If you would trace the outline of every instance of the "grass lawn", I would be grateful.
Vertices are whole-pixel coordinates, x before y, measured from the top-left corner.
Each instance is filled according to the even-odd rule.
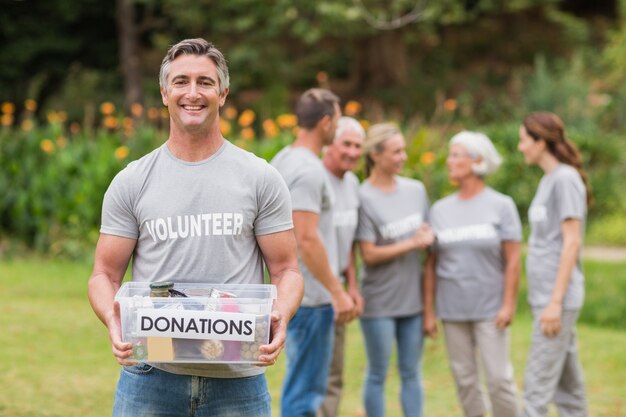
[[[0,303],[0,417],[98,417],[110,416],[113,394],[120,368],[111,355],[107,333],[90,308],[86,294],[86,283],[90,270],[90,265],[28,259],[0,262],[0,284],[7,294]],[[626,332],[620,329],[579,324],[580,350],[586,377],[590,417],[622,417],[626,415],[626,391],[624,380],[626,373]],[[446,361],[442,335],[438,339],[427,341],[423,358],[423,377],[425,389],[425,415],[429,417],[453,417],[462,415],[455,396],[453,384]],[[345,378],[345,392],[340,415],[347,417],[364,416],[360,398],[366,361],[359,326],[354,323],[349,326]],[[512,352],[517,380],[521,388],[531,327],[530,316],[525,312],[517,316],[512,331]],[[397,370],[391,367],[386,391],[388,416],[402,416],[398,399],[399,386]],[[278,417],[278,407],[285,359],[283,355],[277,365],[267,371],[267,375],[274,403],[274,415]],[[594,263],[593,275],[610,274],[624,270],[626,263],[608,265],[605,272],[601,264]]]

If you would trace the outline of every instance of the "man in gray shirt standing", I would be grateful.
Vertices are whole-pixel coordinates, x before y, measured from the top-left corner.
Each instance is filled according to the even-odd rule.
[[[289,324],[287,332],[287,370],[283,385],[281,404],[281,413],[283,417],[314,416],[324,398],[333,344],[334,318],[339,322],[346,322],[354,317],[354,303],[343,287],[338,277],[339,271],[337,245],[333,222],[333,208],[335,197],[322,163],[319,158],[322,148],[333,141],[338,120],[341,115],[338,97],[326,89],[310,89],[303,93],[297,104],[296,112],[299,130],[294,143],[280,151],[272,161],[285,180],[291,194],[294,225],[298,249],[299,265],[304,277],[305,290],[302,304]]]
[[[363,299],[359,291],[356,276],[354,245],[354,239],[358,225],[359,191],[359,180],[353,172],[357,165],[362,154],[363,143],[365,139],[365,131],[358,121],[353,118],[344,116],[339,119],[334,141],[326,147],[323,160],[327,176],[335,194],[335,202],[333,219],[337,242],[340,277],[355,305],[355,314],[359,316],[363,309]],[[334,417],[338,415],[343,385],[344,345],[346,327],[344,323],[335,323],[334,346],[326,395],[324,402],[318,412],[318,417]]]
[[[134,363],[132,345],[121,340],[120,311],[113,298],[121,284],[132,256],[132,281],[149,282],[165,281],[252,284],[262,284],[264,280],[263,262],[267,266],[271,282],[277,286],[278,297],[273,307],[270,343],[260,347],[261,354],[257,360],[264,365],[272,365],[285,345],[287,323],[299,305],[303,292],[303,284],[298,268],[288,189],[277,171],[265,161],[233,145],[222,137],[219,127],[219,110],[226,100],[229,81],[227,64],[222,53],[204,39],[187,39],[171,47],[163,60],[160,72],[161,97],[170,114],[170,134],[165,144],[138,160],[131,163],[115,177],[104,197],[101,228],[88,290],[89,299],[96,314],[108,329],[114,356],[123,367],[115,396],[113,416],[188,415],[192,408],[197,416],[249,415],[271,417],[271,404],[263,367],[248,365],[210,364]]]

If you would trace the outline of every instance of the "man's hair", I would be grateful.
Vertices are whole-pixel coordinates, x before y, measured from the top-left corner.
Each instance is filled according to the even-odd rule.
[[[348,132],[352,132],[358,135],[361,139],[365,139],[366,133],[364,129],[360,123],[355,119],[351,117],[346,116],[342,116],[338,121],[336,130],[335,135],[335,140],[339,139],[344,133]]]
[[[167,88],[167,79],[169,75],[171,63],[179,56],[185,54],[203,56],[210,58],[216,64],[219,82],[219,91],[221,96],[229,86],[229,73],[226,61],[222,53],[212,44],[201,38],[186,39],[174,45],[169,49],[162,62],[159,75],[159,82],[161,87]]]
[[[298,126],[305,129],[313,129],[323,117],[327,115],[332,117],[335,113],[335,105],[339,103],[339,99],[335,94],[328,90],[319,88],[313,88],[304,92],[299,99],[296,108],[296,114],[298,121]]]

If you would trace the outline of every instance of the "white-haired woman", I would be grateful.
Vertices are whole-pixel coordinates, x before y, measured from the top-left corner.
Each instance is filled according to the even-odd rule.
[[[429,202],[424,185],[418,180],[399,176],[406,160],[405,141],[400,129],[392,124],[382,123],[374,125],[368,130],[364,148],[367,176],[359,191],[360,204],[357,237],[363,260],[361,275],[362,290],[365,306],[360,322],[364,337],[368,363],[364,392],[364,403],[367,417],[381,417],[385,415],[384,386],[392,350],[395,343],[397,349],[398,365],[401,382],[401,404],[406,417],[421,417],[423,405],[420,365],[423,343],[422,320],[421,267],[420,252],[433,242],[433,233],[425,224],[428,212]]]
[[[520,272],[520,242],[522,238],[521,224],[515,204],[511,198],[492,189],[485,184],[485,176],[495,171],[501,163],[501,158],[489,138],[481,133],[462,131],[450,140],[447,164],[449,179],[458,184],[458,191],[436,202],[431,208],[430,223],[436,235],[436,241],[427,261],[424,278],[424,332],[434,337],[437,331],[436,316],[442,320],[450,366],[456,383],[458,397],[465,415],[469,417],[484,416],[488,409],[484,401],[479,376],[478,355],[484,368],[491,406],[491,414],[495,417],[519,416],[517,391],[509,358],[509,325],[514,317]]]

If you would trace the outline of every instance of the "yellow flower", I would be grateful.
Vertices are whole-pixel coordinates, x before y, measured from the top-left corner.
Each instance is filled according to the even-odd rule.
[[[127,146],[123,145],[115,149],[114,155],[116,159],[121,160],[125,159],[128,157],[129,153],[129,149]]]
[[[236,108],[233,106],[229,106],[225,108],[223,112],[224,113],[224,117],[230,120],[234,119],[236,118],[238,113]]]
[[[147,112],[149,120],[154,120],[158,119],[159,115],[159,110],[155,107],[150,107]]]
[[[249,127],[247,127],[241,130],[241,136],[244,140],[248,141],[252,141],[255,137],[255,134],[253,129]]]
[[[55,146],[53,141],[49,139],[46,138],[41,141],[40,146],[41,150],[47,154],[51,154],[54,150]]]
[[[24,105],[25,109],[30,112],[34,112],[37,108],[37,102],[33,99],[27,99],[26,101],[25,99]]]
[[[275,137],[278,133],[278,128],[275,122],[271,119],[266,119],[265,121],[264,119],[262,126],[266,137],[271,138]]]
[[[429,151],[422,153],[420,157],[420,163],[425,166],[429,166],[430,165],[434,162],[436,158],[434,153]]]
[[[296,126],[297,124],[297,117],[293,114],[282,114],[277,117],[277,122],[279,126],[283,129],[290,129]]]
[[[256,117],[255,112],[249,109],[245,109],[240,115],[238,121],[239,125],[244,128],[249,127],[254,121]]]
[[[231,123],[228,121],[224,119],[220,118],[219,121],[220,133],[221,131],[222,136],[228,136],[231,132],[232,128],[231,127]]]
[[[106,116],[103,120],[102,122],[103,126],[109,129],[113,129],[117,128],[118,124],[118,120],[113,116]]]
[[[362,108],[362,106],[358,101],[352,100],[346,103],[344,108],[344,112],[346,116],[350,116],[352,117],[356,115],[361,112]]]
[[[34,125],[33,121],[30,119],[26,119],[22,121],[21,126],[22,131],[26,132],[30,132],[33,129]]]
[[[67,143],[67,139],[63,136],[59,136],[56,140],[56,144],[59,149],[62,149],[66,147]]]
[[[360,119],[359,122],[364,129],[365,130],[367,131],[368,130],[370,126],[370,122],[368,120],[364,119]]]
[[[11,126],[13,123],[14,118],[12,114],[3,114],[0,118],[0,124],[3,126]]]
[[[54,111],[49,111],[47,114],[47,119],[50,124],[53,124],[58,122],[59,120],[57,113]]]
[[[7,114],[13,114],[15,111],[15,106],[13,103],[9,102],[3,102],[1,106],[2,113]]]
[[[141,117],[143,115],[143,111],[144,109],[141,103],[134,102],[136,103],[132,103],[130,109],[132,115],[137,118]]]
[[[57,117],[58,121],[62,123],[66,121],[68,116],[66,111],[61,111],[57,112]]]
[[[109,102],[103,102],[100,106],[100,112],[104,115],[108,116],[112,115],[115,111],[115,106],[113,103]]]
[[[447,112],[452,112],[456,110],[458,106],[457,100],[453,99],[446,99],[443,104],[444,110],[449,111]]]

